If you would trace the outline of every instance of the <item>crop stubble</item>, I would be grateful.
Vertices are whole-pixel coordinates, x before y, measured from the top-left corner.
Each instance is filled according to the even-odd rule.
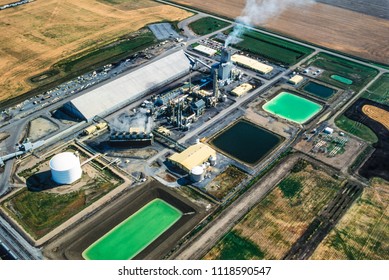
[[[23,94],[34,87],[26,81],[30,78],[50,69],[50,66],[59,61],[86,50],[92,47],[110,42],[121,36],[137,30],[150,23],[165,20],[173,21],[183,19],[189,16],[188,12],[166,5],[159,4],[151,1],[129,1],[116,5],[111,5],[106,1],[81,0],[77,1],[46,0],[48,1],[36,1],[22,6],[1,11],[0,29],[2,36],[0,47],[0,101]]]
[[[389,46],[386,41],[389,36],[389,21],[375,17],[332,6],[319,3],[303,7],[293,7],[286,10],[279,16],[270,20],[263,27],[306,41],[329,48],[367,59],[388,64],[389,50]],[[202,10],[230,18],[234,18],[240,15],[241,11],[244,6],[245,0],[219,0],[216,5],[214,1],[194,0],[175,0],[174,2],[198,8]]]

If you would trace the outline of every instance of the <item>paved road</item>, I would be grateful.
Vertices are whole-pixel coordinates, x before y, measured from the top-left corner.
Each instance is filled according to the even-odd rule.
[[[290,159],[284,164],[279,165],[276,170],[266,176],[260,181],[249,189],[246,193],[239,198],[219,216],[205,227],[202,234],[188,244],[183,250],[173,257],[180,260],[191,260],[200,258],[211,249],[214,244],[231,229],[234,224],[244,215],[261,199],[269,192],[271,191],[281,178],[283,178],[296,162],[298,157]]]
[[[178,28],[183,29],[184,31],[185,36],[187,37],[189,41],[194,39],[198,37],[189,27],[189,24],[197,20],[206,16],[206,15],[202,13],[198,13],[198,14],[184,20],[178,23]]]
[[[9,223],[0,216],[0,240],[15,254],[18,259],[27,260],[35,260],[42,259],[42,255],[39,249],[36,248],[31,245],[14,229],[9,224]]]

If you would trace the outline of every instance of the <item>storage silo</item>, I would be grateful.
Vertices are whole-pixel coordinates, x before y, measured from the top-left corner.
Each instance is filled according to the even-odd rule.
[[[71,184],[77,180],[81,178],[82,172],[81,166],[80,164],[80,160],[77,154],[70,152],[65,152],[56,155],[51,159],[49,165],[51,170],[52,178],[56,183],[61,184]]]
[[[195,182],[199,182],[203,180],[204,178],[204,168],[201,166],[196,166],[192,168],[190,175],[192,181]]]
[[[215,166],[217,163],[217,157],[216,156],[212,156],[209,158],[209,162],[211,166]]]

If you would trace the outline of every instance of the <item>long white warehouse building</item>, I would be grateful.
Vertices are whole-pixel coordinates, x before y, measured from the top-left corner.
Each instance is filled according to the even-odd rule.
[[[131,72],[106,83],[99,87],[93,89],[79,97],[76,98],[65,104],[65,109],[74,116],[88,121],[92,119],[97,115],[104,116],[128,104],[132,101],[157,88],[165,85],[183,76],[189,72],[189,61],[184,52],[182,50],[154,61]]]

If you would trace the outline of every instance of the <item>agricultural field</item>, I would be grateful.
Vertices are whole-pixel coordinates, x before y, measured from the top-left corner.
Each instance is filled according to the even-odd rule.
[[[49,157],[45,161],[33,166],[32,169],[24,171],[18,174],[25,178],[27,186],[5,200],[1,205],[2,209],[15,220],[35,239],[39,239],[70,218],[109,192],[123,183],[123,179],[119,177],[108,169],[100,170],[99,164],[93,161],[83,166],[83,174],[81,179],[73,183],[71,187],[67,185],[59,186],[52,182],[50,172],[48,168]]]
[[[189,24],[189,26],[193,32],[201,36],[209,34],[226,27],[231,24],[230,23],[223,21],[210,17],[205,17]]]
[[[378,141],[378,137],[376,135],[370,128],[363,124],[352,120],[343,115],[339,116],[335,121],[336,126],[341,129],[354,135],[366,141],[371,143],[375,143]]]
[[[346,53],[366,59],[388,64],[389,50],[389,46],[387,40],[389,33],[389,21],[379,18],[320,3],[314,3],[303,8],[299,7],[291,7],[283,11],[279,16],[273,17],[267,22],[258,25],[267,29],[292,37],[344,53]],[[235,18],[239,16],[245,4],[246,0],[220,0],[216,6],[213,1],[191,0],[174,0],[174,2],[226,17],[229,18]],[[369,4],[368,2],[363,2],[365,6]]]
[[[96,62],[97,57],[101,55],[101,60],[106,59],[110,56],[116,57],[122,53],[150,43],[150,38],[143,38],[136,42],[126,41],[128,35],[151,23],[163,21],[178,21],[188,17],[192,14],[180,9],[148,0],[144,1],[126,0],[106,0],[94,1],[90,0],[70,1],[49,0],[45,1],[37,1],[15,8],[3,10],[0,25],[0,30],[2,34],[2,43],[0,47],[0,101],[18,96],[32,89],[57,79],[66,77],[69,73],[64,71],[73,71],[82,67],[85,61],[77,60],[82,56],[89,54],[90,63]],[[99,48],[105,46],[99,54],[95,53]],[[121,39],[118,45],[111,45]],[[34,78],[35,83],[31,82],[31,78]],[[63,64],[70,62],[68,66]]]
[[[361,97],[389,106],[389,74],[385,73],[375,81],[373,85],[372,85],[363,93]]]
[[[389,222],[389,213],[388,209],[389,193],[389,182],[378,179],[373,179],[370,187],[365,188],[361,198],[357,200],[354,204],[336,226],[319,246],[311,257],[311,259],[350,259],[387,260],[389,257],[389,233],[387,229]]]
[[[357,92],[370,82],[379,72],[373,68],[372,68],[350,61],[324,53],[320,53],[314,57],[307,62],[307,65],[311,65],[326,70],[317,79],[340,88],[344,89],[349,88]],[[353,82],[349,84],[346,82],[340,82],[344,79],[337,79],[337,76],[344,78],[349,80]]]
[[[221,200],[234,188],[238,186],[243,180],[247,178],[247,175],[236,167],[234,166],[228,166],[226,170],[214,178],[211,183],[208,184],[206,188],[208,193],[209,193],[218,199]]]
[[[205,259],[282,259],[307,228],[316,216],[330,200],[332,200],[341,186],[342,182],[333,178],[323,170],[314,166],[306,161],[300,160],[296,164],[292,169],[290,174],[284,179],[261,201],[251,210],[245,215],[243,219],[206,254]]]
[[[296,44],[271,36],[257,32],[251,31],[246,31],[241,37],[242,41],[233,46],[239,49],[245,51],[261,56],[272,61],[288,65],[292,65],[295,64],[313,52],[313,49],[312,49]]]

